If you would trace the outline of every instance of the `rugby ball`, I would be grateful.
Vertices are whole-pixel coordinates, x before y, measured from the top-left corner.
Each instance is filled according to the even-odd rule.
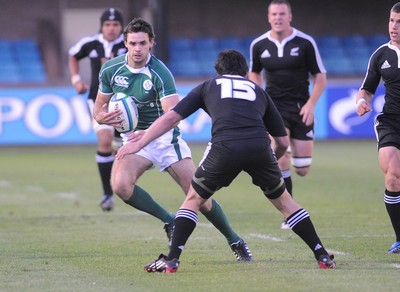
[[[123,93],[115,93],[111,98],[109,102],[108,109],[109,112],[114,111],[119,109],[123,112],[116,118],[121,120],[119,126],[114,128],[119,132],[122,133],[133,131],[136,129],[138,122],[138,110],[136,105],[132,97]]]

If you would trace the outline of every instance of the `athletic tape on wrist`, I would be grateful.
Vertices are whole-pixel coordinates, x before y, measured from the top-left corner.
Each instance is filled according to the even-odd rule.
[[[72,85],[74,85],[80,81],[81,81],[81,78],[79,74],[76,74],[71,77],[71,81]]]
[[[356,105],[357,107],[363,102],[367,103],[365,102],[367,101],[363,98],[361,98],[357,101]]]

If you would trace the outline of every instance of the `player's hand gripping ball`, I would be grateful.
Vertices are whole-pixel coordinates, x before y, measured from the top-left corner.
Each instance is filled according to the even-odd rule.
[[[109,103],[108,108],[108,112],[114,111],[119,109],[123,112],[116,118],[121,120],[119,126],[114,128],[119,132],[122,133],[133,131],[136,129],[138,122],[138,110],[136,105],[132,97],[123,93],[115,93],[112,97]]]

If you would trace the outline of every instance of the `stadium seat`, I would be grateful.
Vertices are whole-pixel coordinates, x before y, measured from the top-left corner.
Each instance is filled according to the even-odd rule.
[[[21,77],[19,68],[15,62],[10,61],[8,62],[2,62],[1,66],[0,67],[0,83],[17,83],[22,81],[22,77]]]
[[[196,77],[201,75],[201,71],[200,64],[197,60],[176,60],[174,61],[169,63],[169,68],[171,71],[175,76],[184,77]]]
[[[385,43],[389,42],[390,39],[388,35],[384,34],[378,34],[374,35],[366,36],[366,41],[369,48],[372,52],[376,50],[377,48]]]
[[[352,35],[348,35],[341,37],[341,42],[345,48],[352,47],[365,47],[367,44],[367,42],[364,36],[358,34],[354,34]]]
[[[23,66],[23,70],[20,72],[22,81],[27,82],[35,82],[33,83],[40,82],[45,82],[47,81],[47,77],[42,63],[36,62],[28,62]]]
[[[341,40],[339,36],[331,35],[325,35],[327,36],[322,36],[315,38],[316,41],[319,48],[322,49],[337,48],[342,46]]]
[[[366,73],[367,68],[369,60],[369,58],[364,56],[357,56],[359,57],[354,56],[354,57],[350,59],[354,69],[354,73],[362,75]]]
[[[174,50],[179,50],[177,51],[186,50],[191,50],[193,47],[193,42],[191,39],[187,38],[172,38],[169,42],[169,47],[171,51]]]
[[[0,60],[1,64],[0,69],[0,82],[3,83],[38,82],[43,82],[47,81],[47,78],[40,52],[37,44],[34,39],[21,39],[17,40],[0,40]]]
[[[324,47],[319,49],[320,51],[321,56],[323,59],[339,59],[348,57],[346,55],[346,54],[345,50],[340,46],[338,47],[328,47],[330,48]]]
[[[35,40],[29,39],[22,39],[20,40],[16,40],[12,42],[12,47],[15,54],[16,59],[20,60],[24,60],[31,59],[41,62],[41,54],[38,46]]]
[[[242,39],[238,37],[225,37],[218,40],[218,48],[221,52],[221,50],[229,49],[242,50]]]
[[[330,59],[324,60],[324,62],[328,75],[337,75],[335,76],[342,75],[352,75],[356,74],[356,72],[354,66],[348,58],[338,58],[336,59]]]
[[[254,39],[258,37],[259,36],[247,36],[242,39],[243,48],[248,51],[249,51],[251,43],[252,43]]]
[[[12,50],[10,43],[10,41],[4,40],[0,40],[0,60],[1,62],[11,60],[15,59],[14,58]]]
[[[174,61],[177,60],[191,60],[195,58],[196,56],[195,52],[193,50],[189,49],[184,49],[186,50],[170,50],[169,52],[169,56],[170,60]]]
[[[218,49],[218,42],[216,38],[208,37],[202,37],[194,39],[193,49],[197,51],[208,50],[214,50]]]

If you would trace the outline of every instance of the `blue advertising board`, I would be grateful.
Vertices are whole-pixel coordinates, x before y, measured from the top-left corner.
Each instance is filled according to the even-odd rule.
[[[72,87],[48,87],[44,88],[8,89],[0,89],[0,145],[64,144],[90,144],[97,142],[96,136],[92,128],[90,115],[86,105],[86,96],[76,94]],[[377,113],[381,111],[384,100],[384,89],[381,85],[377,91],[372,104],[373,112],[361,117],[356,115],[354,102],[359,84],[350,85],[328,86],[319,101],[315,110],[315,139],[337,139],[370,138],[374,137],[373,120]],[[200,110],[180,123],[182,134],[187,141],[206,141],[210,140],[211,124],[210,118],[204,111]],[[177,85],[180,96],[184,97],[196,84]]]
[[[355,138],[368,138],[375,137],[375,134],[373,126],[375,116],[382,110],[384,101],[384,86],[379,86],[371,103],[372,112],[368,113],[361,117],[356,114],[356,109],[355,100],[358,90],[357,86],[347,86],[342,86],[328,87],[325,94],[326,100],[326,105],[324,109],[324,113],[326,116],[328,126],[326,136],[325,138],[332,139],[338,138],[342,139]]]
[[[92,129],[90,115],[87,106],[86,97],[76,94],[72,88],[31,88],[27,89],[14,89],[0,90],[0,145],[33,144],[57,144],[80,143],[96,143],[96,137]]]

